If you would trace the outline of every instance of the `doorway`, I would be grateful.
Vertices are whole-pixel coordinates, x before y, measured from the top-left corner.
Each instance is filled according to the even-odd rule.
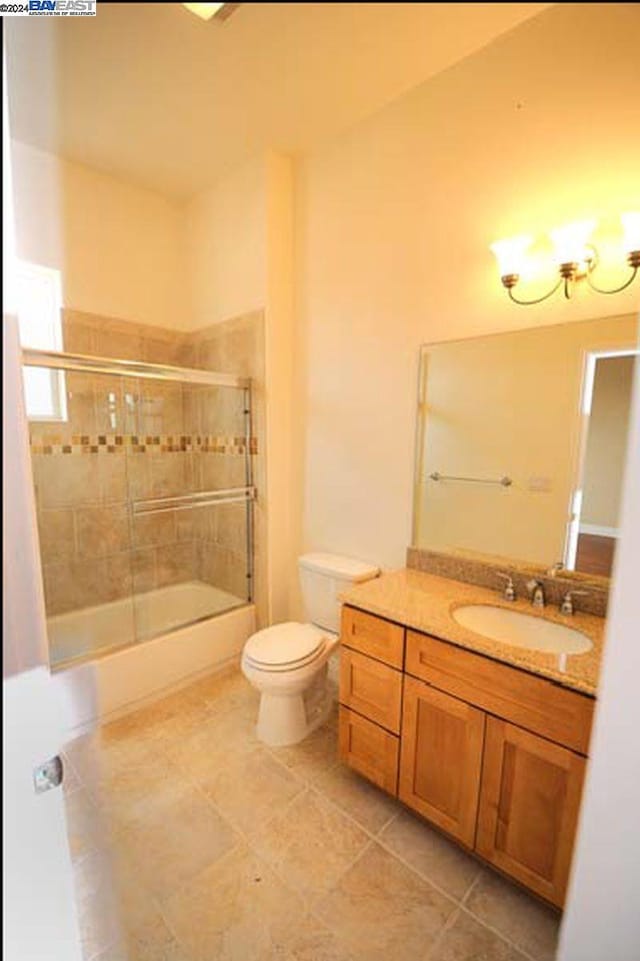
[[[611,577],[617,543],[621,494],[635,370],[638,356],[638,349],[590,352],[587,356],[581,408],[583,423],[581,452],[578,471],[579,481],[574,492],[569,534],[565,562],[567,569],[605,577]]]

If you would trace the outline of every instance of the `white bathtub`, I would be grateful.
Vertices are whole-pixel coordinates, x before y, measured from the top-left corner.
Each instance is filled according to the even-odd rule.
[[[133,643],[139,643],[197,621],[245,605],[245,600],[200,581],[189,581],[138,594],[112,602],[80,609],[48,618],[47,625],[52,666],[56,667],[78,658],[103,654]]]
[[[53,682],[61,699],[67,733],[71,735],[113,718],[197,677],[216,670],[237,659],[247,638],[255,629],[255,607],[235,596],[199,581],[191,581],[144,593],[125,599],[48,618],[48,628]]]

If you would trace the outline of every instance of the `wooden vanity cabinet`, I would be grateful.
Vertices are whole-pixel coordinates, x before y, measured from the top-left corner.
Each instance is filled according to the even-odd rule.
[[[346,606],[342,614],[339,755],[349,765],[500,870],[559,907],[564,904],[584,777],[595,700],[544,678]]]

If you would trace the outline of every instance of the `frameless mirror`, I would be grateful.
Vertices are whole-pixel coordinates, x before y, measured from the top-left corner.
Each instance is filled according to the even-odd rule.
[[[419,548],[497,556],[547,568],[560,561],[566,569],[591,578],[610,575],[615,550],[633,380],[638,361],[638,320],[633,314],[522,330],[421,347],[414,503],[413,545]]]

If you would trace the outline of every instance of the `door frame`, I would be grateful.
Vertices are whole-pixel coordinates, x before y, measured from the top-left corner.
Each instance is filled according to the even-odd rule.
[[[615,348],[592,348],[585,351],[583,357],[583,373],[581,381],[579,400],[579,420],[577,449],[574,465],[568,510],[568,519],[562,560],[566,570],[574,571],[578,545],[580,522],[583,509],[583,489],[585,465],[597,363],[599,360],[630,356],[640,357],[640,348],[631,342],[628,346]]]

